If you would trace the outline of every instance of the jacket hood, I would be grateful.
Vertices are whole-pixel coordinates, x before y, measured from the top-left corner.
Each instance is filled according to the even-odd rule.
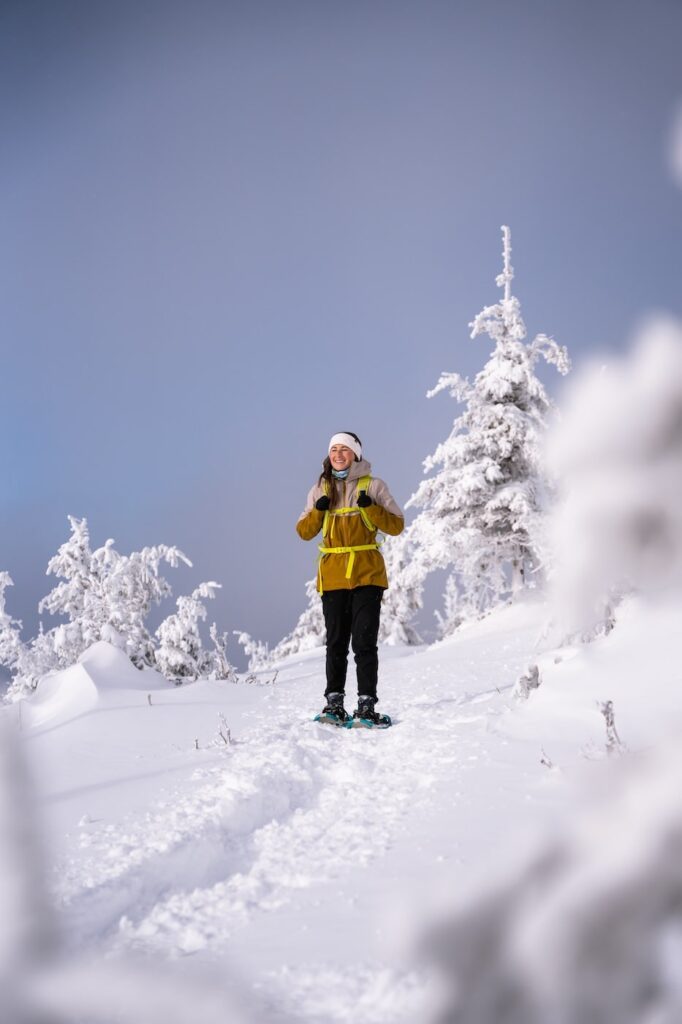
[[[354,461],[350,466],[347,480],[350,481],[359,479],[364,476],[371,475],[371,464],[364,458],[358,461]]]

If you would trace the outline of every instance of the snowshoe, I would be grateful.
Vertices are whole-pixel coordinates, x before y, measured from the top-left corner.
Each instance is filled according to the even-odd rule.
[[[339,727],[347,726],[351,721],[351,717],[345,710],[343,704],[344,694],[330,694],[327,703],[320,714],[314,717],[314,721],[333,725]]]
[[[348,724],[348,728],[379,728],[384,729],[389,727],[393,724],[390,716],[375,712],[374,707],[376,699],[371,697],[361,696],[358,700],[358,706],[354,713],[352,718]]]

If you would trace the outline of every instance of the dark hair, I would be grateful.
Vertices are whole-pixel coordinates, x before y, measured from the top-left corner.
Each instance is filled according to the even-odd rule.
[[[336,481],[332,473],[332,469],[331,460],[327,454],[323,462],[323,470],[318,481],[321,485],[323,481],[327,483],[327,492],[329,496],[331,506],[337,505],[337,492]],[[353,431],[343,431],[353,437],[360,447],[363,447],[359,437]],[[355,456],[355,461],[359,461],[357,456]]]

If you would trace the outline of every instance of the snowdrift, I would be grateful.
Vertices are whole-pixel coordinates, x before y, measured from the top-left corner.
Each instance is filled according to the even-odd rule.
[[[37,729],[63,724],[90,712],[101,703],[103,693],[107,692],[111,703],[112,692],[130,690],[140,693],[169,686],[167,682],[157,673],[150,671],[140,672],[134,667],[125,653],[107,642],[101,641],[91,646],[81,657],[76,665],[62,671],[50,674],[41,681],[34,695],[22,702],[20,711],[23,730]]]
[[[612,701],[617,731],[625,747],[635,750],[660,742],[670,735],[682,734],[682,674],[679,669],[679,624],[682,620],[682,598],[669,596],[646,600],[633,596],[624,601],[617,610],[615,627],[608,635],[580,647],[564,648],[540,654],[533,660],[539,668],[540,684],[507,720],[504,727],[510,737],[536,740],[544,745],[548,755],[560,763],[567,758],[574,762],[604,752],[605,723],[601,708],[607,701]]]

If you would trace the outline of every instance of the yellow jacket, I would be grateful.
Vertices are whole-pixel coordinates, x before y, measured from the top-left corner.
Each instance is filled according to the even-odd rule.
[[[336,495],[327,518],[327,529],[321,548],[362,548],[377,544],[377,531],[369,529],[357,504],[357,484],[360,479],[371,474],[371,464],[363,459],[351,464],[347,479],[336,481]],[[351,589],[358,586],[371,585],[387,588],[388,583],[384,560],[379,550],[373,546],[364,550],[346,551],[335,553],[322,553],[318,575],[318,590]],[[374,502],[363,510],[371,524],[384,533],[398,536],[404,528],[404,516],[384,481],[372,477],[367,492]],[[319,534],[325,523],[325,513],[314,508],[316,501],[325,494],[324,485],[318,482],[309,491],[305,509],[295,525],[301,539],[310,540]],[[335,515],[335,509],[351,509]]]

